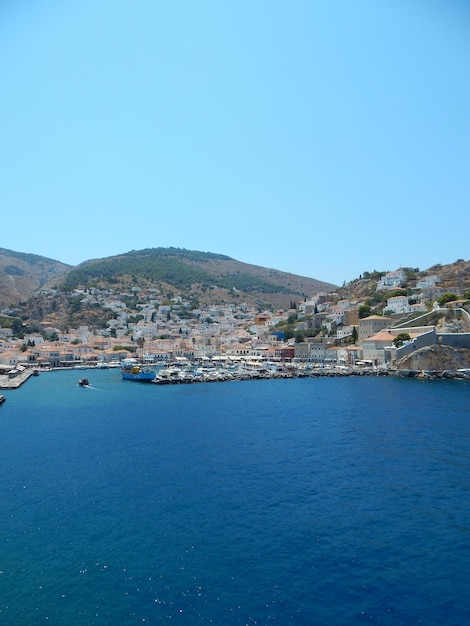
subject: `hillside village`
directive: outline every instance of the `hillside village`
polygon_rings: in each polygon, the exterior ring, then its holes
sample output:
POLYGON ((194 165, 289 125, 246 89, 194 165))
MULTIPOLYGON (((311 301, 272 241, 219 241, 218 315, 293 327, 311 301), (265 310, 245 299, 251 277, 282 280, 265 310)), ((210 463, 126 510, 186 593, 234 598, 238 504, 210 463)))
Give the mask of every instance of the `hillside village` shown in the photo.
MULTIPOLYGON (((236 359, 266 360, 324 367, 374 368, 380 370, 442 370, 470 368, 470 345, 469 286, 464 284, 460 293, 449 294, 437 275, 429 274, 412 284, 412 297, 401 289, 407 280, 406 270, 400 269, 382 274, 375 288, 385 302, 382 311, 372 311, 363 301, 342 297, 341 292, 313 294, 286 310, 261 310, 245 302, 213 304, 195 307, 193 302, 180 295, 164 296, 158 289, 135 286, 125 291, 110 288, 78 287, 71 294, 77 306, 101 310, 109 318, 104 328, 85 325, 74 328, 60 328, 53 324, 54 315, 46 316, 37 329, 18 328, 8 322, 13 310, 4 310, 0 330, 0 368, 13 374, 24 368, 44 369, 71 367, 116 365, 125 358, 133 357, 150 364, 162 364, 185 360, 236 359), (452 349, 437 355, 435 350, 444 345, 452 349), (431 361, 422 358, 423 352, 430 351, 431 361), (422 359, 416 367, 418 353, 422 359)), ((57 290, 48 289, 41 296, 53 299, 57 290)))

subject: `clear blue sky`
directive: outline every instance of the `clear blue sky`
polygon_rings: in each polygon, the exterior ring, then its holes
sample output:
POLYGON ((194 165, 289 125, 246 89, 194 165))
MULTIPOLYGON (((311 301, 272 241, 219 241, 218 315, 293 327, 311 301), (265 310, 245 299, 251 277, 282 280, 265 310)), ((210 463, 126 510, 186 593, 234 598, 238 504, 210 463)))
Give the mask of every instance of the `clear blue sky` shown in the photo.
POLYGON ((239 260, 340 284, 368 270, 392 270, 403 265, 423 268, 470 256, 470 3, 464 0, 291 0, 181 1, 137 0, 4 0, 0 4, 0 68, 1 72, 0 189, 1 225, 0 247, 38 254, 72 264, 142 248, 169 246, 226 254, 239 260))

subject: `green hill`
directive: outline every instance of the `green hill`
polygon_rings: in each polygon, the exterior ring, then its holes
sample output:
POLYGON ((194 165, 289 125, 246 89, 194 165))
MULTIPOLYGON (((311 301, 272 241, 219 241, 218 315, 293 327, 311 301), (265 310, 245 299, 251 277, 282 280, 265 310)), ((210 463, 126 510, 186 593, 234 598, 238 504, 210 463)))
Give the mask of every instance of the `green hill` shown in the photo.
POLYGON ((65 278, 64 288, 73 289, 79 286, 86 287, 134 283, 141 283, 146 286, 150 284, 156 285, 165 291, 171 290, 207 300, 214 299, 226 300, 234 295, 276 306, 288 306, 292 300, 298 300, 319 291, 328 291, 335 287, 331 284, 318 280, 239 262, 225 255, 174 248, 157 248, 130 252, 120 255, 86 262, 71 270, 65 278))

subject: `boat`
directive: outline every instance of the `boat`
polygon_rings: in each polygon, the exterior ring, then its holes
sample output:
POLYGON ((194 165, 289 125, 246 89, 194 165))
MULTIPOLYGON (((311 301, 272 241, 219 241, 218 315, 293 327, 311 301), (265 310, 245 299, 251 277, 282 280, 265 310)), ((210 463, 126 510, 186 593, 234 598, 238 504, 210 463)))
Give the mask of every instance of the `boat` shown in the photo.
POLYGON ((88 378, 80 378, 78 382, 79 385, 83 387, 86 387, 90 385, 88 378))
POLYGON ((127 359, 122 362, 121 373, 123 379, 128 380, 132 380, 142 382, 149 382, 153 381, 156 375, 155 371, 151 370, 150 368, 139 365, 135 359, 127 359))
POLYGON ((6 400, 5 396, 2 394, 0 394, 0 405, 4 403, 6 400))

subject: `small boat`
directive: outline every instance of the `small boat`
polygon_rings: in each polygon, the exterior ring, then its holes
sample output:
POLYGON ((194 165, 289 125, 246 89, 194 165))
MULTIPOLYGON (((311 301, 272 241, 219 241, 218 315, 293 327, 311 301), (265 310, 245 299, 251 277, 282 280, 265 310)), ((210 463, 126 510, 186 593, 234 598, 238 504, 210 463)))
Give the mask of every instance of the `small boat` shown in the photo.
POLYGON ((6 400, 5 396, 2 394, 0 394, 0 405, 4 403, 6 400))
POLYGON ((88 378, 80 378, 78 382, 79 385, 83 387, 86 387, 90 385, 88 378))

